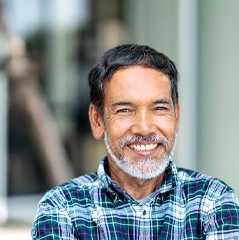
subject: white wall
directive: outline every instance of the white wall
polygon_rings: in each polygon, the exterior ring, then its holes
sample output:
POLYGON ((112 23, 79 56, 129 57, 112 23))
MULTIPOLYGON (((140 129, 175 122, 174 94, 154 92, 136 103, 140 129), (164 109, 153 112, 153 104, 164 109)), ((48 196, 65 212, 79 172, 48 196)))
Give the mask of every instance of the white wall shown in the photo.
POLYGON ((199 27, 199 64, 198 68, 199 74, 198 86, 199 92, 199 105, 198 138, 199 142, 198 151, 198 162, 199 170, 211 175, 219 177, 225 181, 234 188, 239 196, 239 112, 239 39, 239 29, 238 25, 239 19, 239 1, 235 0, 224 0, 218 1, 214 0, 208 1, 204 0, 200 2, 199 15, 200 22, 199 27))

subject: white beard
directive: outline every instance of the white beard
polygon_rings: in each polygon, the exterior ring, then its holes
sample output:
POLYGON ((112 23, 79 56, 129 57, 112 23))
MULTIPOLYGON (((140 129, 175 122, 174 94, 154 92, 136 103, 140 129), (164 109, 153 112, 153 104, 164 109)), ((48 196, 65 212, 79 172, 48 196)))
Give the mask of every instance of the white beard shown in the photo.
MULTIPOLYGON (((150 157, 142 158, 138 159, 133 162, 128 158, 124 156, 120 156, 120 160, 111 149, 108 139, 107 132, 105 131, 104 135, 104 139, 107 150, 115 164, 124 172, 129 175, 138 179, 148 180, 151 179, 155 178, 162 174, 166 169, 172 156, 173 156, 176 145, 177 134, 175 134, 175 139, 173 148, 170 154, 168 155, 165 148, 165 152, 161 159, 155 159, 150 157)), ((167 141, 166 138, 165 141, 167 141)))

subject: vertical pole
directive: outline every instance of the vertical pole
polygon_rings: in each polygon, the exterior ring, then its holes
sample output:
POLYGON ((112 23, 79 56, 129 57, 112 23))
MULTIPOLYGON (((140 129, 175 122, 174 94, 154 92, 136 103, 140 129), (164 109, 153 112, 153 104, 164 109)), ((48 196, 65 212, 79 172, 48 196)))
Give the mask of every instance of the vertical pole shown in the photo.
POLYGON ((0 72, 0 224, 4 223, 7 219, 7 79, 5 74, 1 71, 0 72))
POLYGON ((197 156, 196 152, 197 146, 197 130, 197 119, 196 115, 197 109, 197 91, 196 87, 197 83, 197 33, 198 29, 197 24, 197 1, 179 1, 179 17, 178 34, 179 38, 178 53, 178 66, 180 79, 179 86, 179 97, 181 104, 181 108, 180 131, 177 151, 176 153, 177 165, 184 166, 182 167, 190 168, 195 170, 197 167, 197 156))

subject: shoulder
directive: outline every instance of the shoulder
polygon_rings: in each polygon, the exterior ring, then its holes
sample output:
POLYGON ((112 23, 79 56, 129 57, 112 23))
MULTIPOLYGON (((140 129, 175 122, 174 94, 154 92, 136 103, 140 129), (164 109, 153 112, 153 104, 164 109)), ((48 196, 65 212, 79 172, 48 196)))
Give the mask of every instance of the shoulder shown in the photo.
POLYGON ((70 180, 46 192, 38 205, 58 206, 58 207, 63 206, 65 207, 69 204, 74 204, 75 200, 79 203, 81 200, 83 205, 83 201, 86 201, 87 198, 95 188, 99 187, 100 183, 99 184, 97 173, 90 173, 70 180))
POLYGON ((197 172, 181 168, 178 168, 179 186, 177 191, 182 192, 184 200, 188 203, 189 207, 189 213, 195 213, 200 214, 200 219, 205 236, 211 237, 214 239, 224 239, 225 235, 229 237, 225 239, 238 239, 239 204, 238 199, 233 189, 220 179, 197 172))
POLYGON ((209 199, 216 199, 220 197, 222 195, 228 193, 232 193, 230 194, 235 195, 234 190, 224 182, 221 180, 217 178, 198 172, 183 168, 178 168, 178 178, 182 188, 188 193, 204 196, 207 196, 211 198, 209 199))

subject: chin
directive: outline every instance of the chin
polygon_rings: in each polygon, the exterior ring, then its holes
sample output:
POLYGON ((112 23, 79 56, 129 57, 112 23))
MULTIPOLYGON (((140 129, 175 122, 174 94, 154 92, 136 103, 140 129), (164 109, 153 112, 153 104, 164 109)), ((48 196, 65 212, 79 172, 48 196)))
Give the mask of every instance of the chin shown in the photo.
POLYGON ((162 160, 158 161, 154 159, 150 158, 146 158, 138 159, 136 162, 132 163, 129 158, 124 157, 118 158, 113 154, 110 154, 113 161, 119 169, 121 169, 123 172, 132 177, 143 180, 149 180, 157 177, 164 173, 169 163, 169 158, 167 154, 163 156, 162 160))

